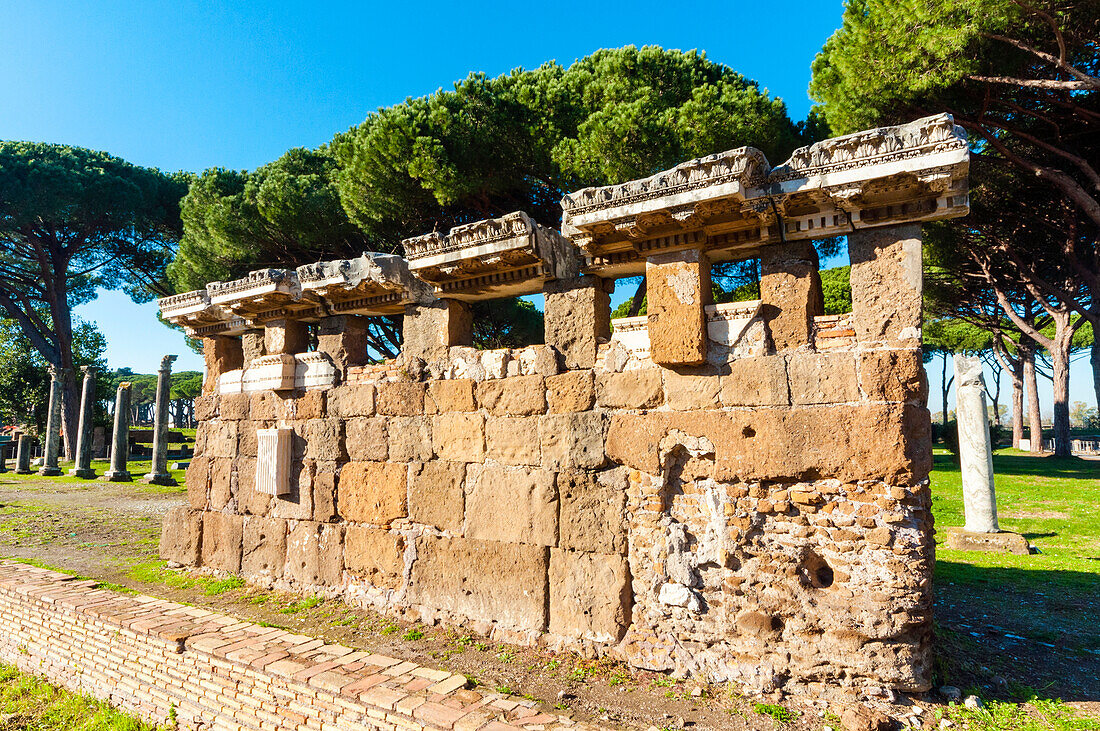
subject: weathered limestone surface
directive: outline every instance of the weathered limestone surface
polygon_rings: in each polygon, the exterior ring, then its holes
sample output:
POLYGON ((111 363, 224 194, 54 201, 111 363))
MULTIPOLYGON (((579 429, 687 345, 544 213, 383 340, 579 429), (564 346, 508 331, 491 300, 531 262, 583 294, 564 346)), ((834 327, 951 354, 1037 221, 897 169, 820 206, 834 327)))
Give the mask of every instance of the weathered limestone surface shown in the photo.
POLYGON ((176 485, 175 481, 167 470, 168 433, 169 427, 170 376, 172 363, 177 359, 176 355, 163 356, 158 375, 155 409, 154 436, 150 472, 143 477, 142 481, 150 484, 169 485, 176 485))
POLYGON ((62 474, 59 467, 60 445, 62 414, 62 401, 63 387, 62 372, 51 365, 49 369, 51 375, 50 392, 44 448, 44 459, 43 466, 37 473, 43 476, 58 476, 62 474))
POLYGON ((934 547, 927 476, 931 467, 931 429, 920 349, 920 223, 966 212, 966 140, 945 116, 814 144, 774 169, 752 148, 699 158, 643 180, 571 193, 564 201, 563 236, 518 213, 405 241, 410 260, 376 255, 285 270, 267 270, 162 301, 164 315, 205 340, 210 386, 195 406, 201 422, 188 478, 188 504, 166 517, 161 552, 170 561, 243 574, 266 585, 319 591, 416 621, 457 625, 502 641, 541 643, 769 692, 784 684, 928 690, 931 683, 932 574, 934 547), (473 348, 470 301, 541 291, 545 296, 545 344, 495 350, 473 348), (813 238, 847 234, 852 258, 853 313, 824 317, 813 238), (710 305, 710 262, 760 259, 761 300, 710 305), (260 429, 290 430, 289 490, 276 496, 257 489, 260 429), (609 293, 615 277, 648 274, 648 316, 616 321, 613 340, 609 293), (372 364, 364 336, 371 316, 404 316, 404 351, 394 359, 372 364), (317 326, 319 353, 298 352, 303 324, 317 326), (296 369, 277 379, 267 372, 285 361, 296 369))
POLYGON ((84 373, 77 440, 75 465, 69 474, 84 479, 91 479, 95 477, 95 471, 91 468, 93 429, 93 417, 95 397, 95 379, 96 369, 92 366, 85 366, 81 368, 84 373))
POLYGON ((999 533, 988 417, 986 408, 985 389, 981 361, 975 357, 956 355, 954 359, 959 454, 964 502, 965 530, 974 533, 999 533))

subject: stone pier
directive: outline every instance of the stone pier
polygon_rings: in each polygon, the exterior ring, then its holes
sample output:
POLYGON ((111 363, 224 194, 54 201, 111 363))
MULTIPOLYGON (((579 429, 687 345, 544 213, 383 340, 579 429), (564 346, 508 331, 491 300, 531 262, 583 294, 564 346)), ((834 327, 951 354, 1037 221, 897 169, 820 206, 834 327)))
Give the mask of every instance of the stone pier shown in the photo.
POLYGON ((68 474, 84 479, 95 479, 96 473, 91 466, 93 447, 93 427, 95 392, 95 381, 96 369, 92 366, 83 366, 82 370, 84 374, 82 392, 81 406, 74 468, 68 474))
POLYGON ((129 454, 129 434, 131 383, 123 382, 118 386, 115 403, 110 468, 100 479, 109 482, 132 482, 132 476, 127 470, 129 454))
POLYGON ((37 474, 44 476, 59 476, 63 474, 59 467, 59 460, 62 414, 63 383, 61 370, 51 366, 49 370, 51 376, 50 393, 44 450, 44 459, 43 466, 37 474))
POLYGON ((153 451, 150 471, 141 479, 145 484, 173 485, 177 484, 167 469, 167 462, 169 419, 170 384, 171 368, 177 357, 176 355, 165 355, 162 360, 158 375, 155 409, 155 415, 153 451))

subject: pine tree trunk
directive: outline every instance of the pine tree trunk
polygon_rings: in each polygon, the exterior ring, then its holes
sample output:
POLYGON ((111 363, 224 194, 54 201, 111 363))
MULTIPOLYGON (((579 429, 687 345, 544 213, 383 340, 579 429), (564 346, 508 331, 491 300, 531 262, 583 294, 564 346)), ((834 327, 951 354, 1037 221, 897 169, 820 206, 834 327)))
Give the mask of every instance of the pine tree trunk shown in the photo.
POLYGON ((1024 362, 1024 378, 1026 385, 1029 421, 1030 451, 1038 454, 1043 451, 1042 436, 1041 414, 1037 388, 1037 382, 1035 366, 1034 353, 1030 351, 1021 351, 1021 357, 1024 362))
POLYGON ((1012 382, 1012 448, 1020 449, 1020 444, 1023 437, 1024 407, 1024 394, 1023 361, 1019 360, 1010 371, 1012 382))
POLYGON ((1066 324, 1056 320, 1058 327, 1055 339, 1055 346, 1051 351, 1053 378, 1053 428, 1055 444, 1054 454, 1058 457, 1070 457, 1071 451, 1070 417, 1069 413, 1070 355, 1074 330, 1068 327, 1068 316, 1066 324))

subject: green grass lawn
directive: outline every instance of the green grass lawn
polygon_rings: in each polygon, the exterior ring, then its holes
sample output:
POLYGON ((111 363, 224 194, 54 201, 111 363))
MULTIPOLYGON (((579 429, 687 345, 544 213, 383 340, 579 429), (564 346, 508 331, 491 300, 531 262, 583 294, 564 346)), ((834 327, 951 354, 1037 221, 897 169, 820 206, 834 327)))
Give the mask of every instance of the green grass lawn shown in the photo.
POLYGON ((937 528, 936 603, 937 631, 937 681, 975 690, 981 695, 1022 699, 1032 694, 1100 702, 1100 479, 1100 461, 1035 456, 1007 448, 994 454, 994 468, 1000 526, 1025 536, 1039 552, 1025 556, 952 550, 942 546, 946 527, 964 524, 960 471, 953 455, 938 449, 931 477, 933 508, 937 528))
MULTIPOLYGON (((14 460, 7 460, 8 471, 0 475, 0 483, 38 482, 47 481, 64 484, 89 484, 94 483, 109 469, 110 463, 105 460, 93 460, 91 464, 96 473, 96 478, 89 480, 71 476, 67 473, 74 467, 74 462, 61 460, 58 467, 65 473, 61 476, 55 477, 44 477, 37 474, 37 467, 30 475, 18 475, 13 472, 14 466, 14 460)), ((139 482, 143 475, 149 472, 151 468, 151 461, 147 459, 128 462, 127 468, 135 482, 139 482)), ((171 465, 178 461, 187 462, 188 458, 179 460, 170 457, 168 462, 169 472, 181 487, 184 483, 186 470, 172 470, 171 465)), ((145 487, 152 490, 178 490, 179 488, 150 485, 145 487)))
POLYGON ((75 729, 82 731, 153 731, 154 727, 140 721, 86 695, 73 693, 53 686, 33 676, 19 672, 12 666, 0 665, 0 731, 30 730, 39 731, 71 731, 75 729))

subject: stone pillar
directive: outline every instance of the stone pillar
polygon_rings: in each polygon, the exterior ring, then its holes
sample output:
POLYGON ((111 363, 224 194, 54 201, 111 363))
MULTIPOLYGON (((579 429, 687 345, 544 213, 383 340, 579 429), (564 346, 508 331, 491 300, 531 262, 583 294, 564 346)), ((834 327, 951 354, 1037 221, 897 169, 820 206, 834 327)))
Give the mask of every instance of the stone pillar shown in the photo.
POLYGON ((265 332, 262 330, 249 330, 244 333, 241 338, 242 350, 242 367, 247 368, 252 361, 267 354, 265 347, 265 332))
POLYGON ((318 351, 328 354, 335 365, 342 372, 349 366, 364 365, 367 361, 367 338, 368 322, 366 317, 351 315, 337 315, 321 319, 318 330, 318 351))
POLYGON ((16 461, 15 474, 31 474, 30 464, 31 458, 30 454, 32 441, 30 435, 24 434, 20 434, 18 442, 16 456, 16 461))
POLYGON ((203 339, 203 349, 206 374, 203 386, 203 394, 216 393, 219 377, 223 373, 244 368, 244 353, 241 339, 236 337, 222 336, 211 336, 203 339))
POLYGON ((70 475, 84 479, 91 479, 95 477, 95 471, 91 468, 92 452, 94 405, 95 399, 95 378, 96 370, 94 366, 83 366, 82 370, 84 374, 78 434, 74 468, 69 472, 70 475))
POLYGON ((50 396, 44 448, 44 459, 43 466, 37 474, 44 476, 60 476, 62 472, 59 467, 60 434, 62 415, 63 382, 61 370, 50 365, 49 371, 51 375, 50 396))
POLYGON ((956 355, 954 359, 956 391, 957 426, 966 531, 980 533, 995 533, 999 531, 997 517, 992 458, 982 365, 978 358, 956 355))
POLYGON ((852 319, 856 340, 861 344, 880 344, 898 347, 920 347, 922 316, 922 264, 920 223, 860 230, 848 234, 848 246, 851 265, 851 283, 853 310, 852 319))
POLYGON ((309 344, 308 328, 305 323, 295 319, 285 318, 268 321, 264 323, 264 344, 267 355, 284 354, 294 355, 306 352, 309 344))
POLYGON ((469 305, 457 300, 441 299, 427 304, 407 304, 403 324, 403 341, 402 353, 407 363, 412 358, 434 361, 447 356, 449 347, 472 344, 472 315, 469 305))
POLYGON ((153 452, 150 472, 145 475, 141 481, 147 484, 172 485, 177 484, 167 471, 167 462, 169 419, 170 379, 172 363, 176 360, 177 355, 165 355, 158 373, 157 392, 156 396, 153 452))
POLYGON ((611 340, 610 312, 610 293, 614 286, 613 280, 606 280, 590 275, 583 275, 575 278, 552 280, 544 284, 544 323, 546 344, 555 348, 560 355, 563 369, 591 369, 595 364, 599 344, 611 340))
POLYGON ((129 453, 129 439, 131 383, 123 382, 119 385, 116 395, 112 441, 112 447, 110 469, 99 479, 109 482, 132 482, 132 477, 127 468, 129 453))
POLYGON ((703 364, 706 360, 708 342, 704 308, 712 299, 710 263, 701 248, 664 253, 649 257, 646 262, 648 329, 651 359, 656 363, 669 366, 703 364))
POLYGON ((825 314, 820 280, 818 255, 810 241, 796 241, 763 247, 760 254, 760 270, 761 314, 766 323, 775 352, 791 350, 808 345, 813 339, 814 317, 825 314))

